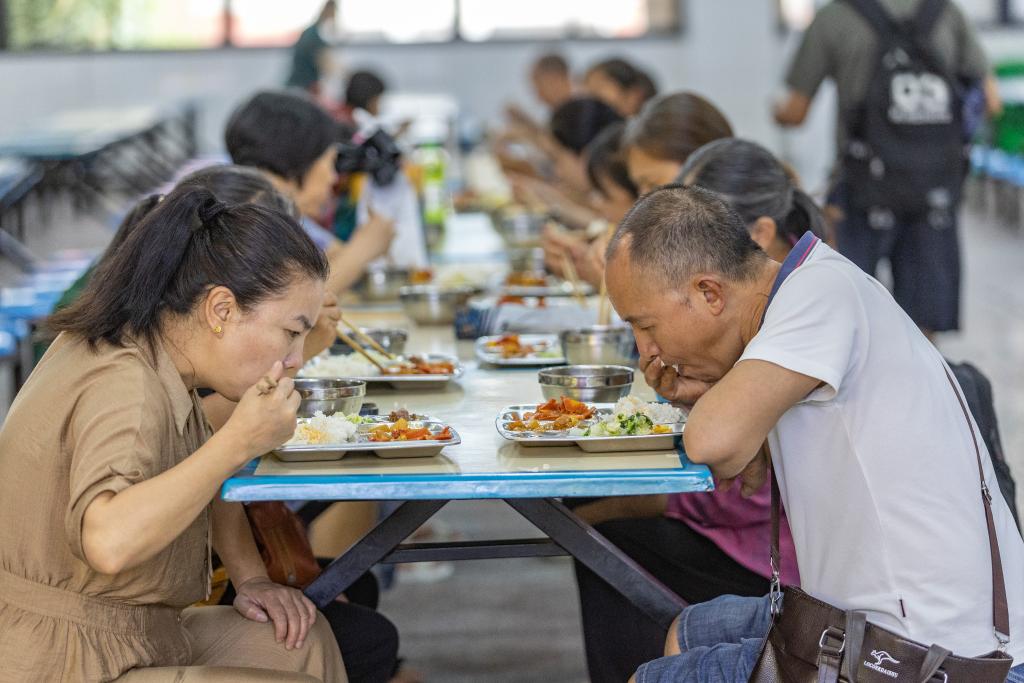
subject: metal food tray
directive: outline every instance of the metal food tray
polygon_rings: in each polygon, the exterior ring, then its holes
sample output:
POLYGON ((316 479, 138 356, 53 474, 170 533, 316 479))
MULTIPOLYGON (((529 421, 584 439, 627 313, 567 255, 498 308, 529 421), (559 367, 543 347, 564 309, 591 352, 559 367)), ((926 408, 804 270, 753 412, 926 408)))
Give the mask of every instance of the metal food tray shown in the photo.
MULTIPOLYGON (((454 365, 454 371, 450 374, 420 375, 376 375, 339 377, 343 379, 353 379, 363 381, 368 385, 375 384, 387 384, 396 389, 430 389, 445 385, 461 377, 465 371, 464 367, 456 357, 451 355, 434 353, 414 353, 400 356, 401 359, 415 356, 423 358, 429 362, 434 361, 448 361, 454 365)), ((315 365, 319 359, 314 358, 310 363, 315 365)))
POLYGON ((543 342, 548 343, 550 349, 557 350, 559 355, 546 357, 538 356, 529 356, 518 358, 503 358, 501 353, 488 350, 487 343, 501 339, 506 335, 497 335, 478 338, 475 345, 475 355, 480 361, 492 365, 506 367, 539 367, 566 364, 566 360, 561 351, 560 341, 558 335, 532 334, 519 334, 520 342, 527 345, 543 342))
MULTIPOLYGON (((502 295, 513 297, 573 297, 576 293, 571 282, 554 278, 548 278, 548 283, 544 285, 510 285, 502 283, 498 288, 502 295)), ((594 288, 589 283, 579 282, 579 292, 584 296, 594 295, 594 288)))
MULTIPOLYGON (((570 436, 567 430, 554 430, 543 432, 514 432, 504 428, 505 423, 512 421, 512 413, 517 413, 520 417, 527 412, 536 412, 537 404, 508 406, 500 411, 495 422, 496 429, 503 438, 513 441, 524 447, 577 446, 584 451, 594 453, 672 450, 675 446, 675 440, 683 431, 685 423, 670 423, 671 433, 663 434, 599 437, 570 436)), ((596 417, 581 422, 579 426, 587 426, 596 422, 601 418, 612 414, 615 403, 591 403, 597 410, 596 417)))
MULTIPOLYGON (((572 289, 572 283, 560 280, 547 285, 502 285, 500 289, 503 296, 534 297, 564 297, 575 296, 576 291, 572 289)), ((580 283, 579 293, 586 297, 594 294, 594 288, 588 283, 580 283)))
MULTIPOLYGON (((374 442, 369 441, 369 430, 376 425, 393 423, 387 416, 372 416, 363 418, 369 422, 358 425, 359 430, 356 441, 338 444, 296 445, 284 445, 273 451, 279 459, 286 462, 321 461, 330 461, 339 460, 350 454, 375 453, 378 457, 387 458, 431 457, 439 454, 447 446, 457 445, 461 443, 461 437, 455 429, 443 422, 429 417, 422 420, 408 420, 410 428, 427 427, 433 433, 441 432, 448 425, 453 437, 449 440, 374 442)), ((309 419, 300 418, 300 423, 309 419)))

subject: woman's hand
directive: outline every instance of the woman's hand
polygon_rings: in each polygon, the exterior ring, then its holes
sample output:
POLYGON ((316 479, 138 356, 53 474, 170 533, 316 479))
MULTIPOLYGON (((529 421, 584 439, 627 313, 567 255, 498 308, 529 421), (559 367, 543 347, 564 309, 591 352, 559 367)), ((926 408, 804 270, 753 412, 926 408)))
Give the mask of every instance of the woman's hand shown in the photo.
POLYGON ((597 288, 601 288, 601 283, 604 277, 605 267, 605 254, 611 237, 607 233, 596 238, 587 248, 576 267, 581 279, 597 288))
POLYGON ((334 293, 327 291, 325 295, 317 320, 304 341, 303 358, 308 360, 331 346, 337 337, 337 326, 341 317, 341 311, 338 306, 337 299, 334 293))
POLYGON ((233 413, 221 431, 228 434, 242 446, 238 457, 240 465, 281 445, 294 435, 297 412, 301 398, 294 388, 294 380, 285 376, 282 362, 276 361, 267 374, 245 392, 233 413))
POLYGON ((317 613, 315 605, 300 591, 290 587, 274 583, 265 577, 255 577, 236 587, 236 597, 233 604, 236 610, 247 619, 263 623, 270 621, 274 625, 276 642, 283 642, 288 650, 301 648, 310 629, 315 621, 317 613))
POLYGON ((767 480, 768 472, 771 466, 770 454, 765 444, 750 463, 736 477, 729 479, 722 479, 717 482, 720 490, 727 491, 738 482, 740 486, 741 497, 748 498, 758 492, 764 485, 767 480))
POLYGON ((566 255, 573 260, 573 265, 578 266, 588 246, 583 236, 568 231, 552 223, 545 226, 542 235, 542 244, 546 269, 556 275, 562 277, 566 277, 564 262, 566 255))
POLYGON ((647 384, 661 396, 671 402, 681 404, 686 407, 690 407, 714 385, 710 383, 686 377, 680 374, 675 366, 666 365, 659 356, 641 358, 639 366, 643 373, 647 384))

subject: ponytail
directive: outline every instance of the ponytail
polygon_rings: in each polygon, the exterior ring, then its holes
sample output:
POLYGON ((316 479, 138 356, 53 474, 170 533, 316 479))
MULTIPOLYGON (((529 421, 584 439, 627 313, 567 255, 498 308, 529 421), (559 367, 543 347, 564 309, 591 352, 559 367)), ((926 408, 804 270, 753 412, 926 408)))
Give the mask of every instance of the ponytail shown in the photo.
POLYGON ((824 218, 821 211, 812 198, 799 188, 793 188, 791 203, 791 208, 783 219, 777 223, 780 236, 791 244, 795 244, 808 230, 821 239, 826 239, 826 227, 824 218))
POLYGON ((123 346, 126 334, 153 343, 161 330, 163 316, 189 314, 203 294, 213 287, 221 285, 231 290, 242 308, 249 307, 284 290, 296 275, 325 280, 327 273, 326 259, 294 220, 279 212, 250 204, 228 205, 218 201, 208 189, 181 185, 151 209, 103 258, 79 300, 50 318, 48 326, 52 331, 78 334, 94 345, 101 340, 123 346))
POLYGON ((696 185, 715 192, 737 212, 748 227, 759 218, 766 217, 774 219, 778 237, 792 247, 807 230, 824 239, 827 233, 824 217, 813 199, 796 185, 791 171, 770 152, 756 143, 736 138, 728 138, 707 144, 691 156, 680 172, 677 180, 686 185, 696 185))

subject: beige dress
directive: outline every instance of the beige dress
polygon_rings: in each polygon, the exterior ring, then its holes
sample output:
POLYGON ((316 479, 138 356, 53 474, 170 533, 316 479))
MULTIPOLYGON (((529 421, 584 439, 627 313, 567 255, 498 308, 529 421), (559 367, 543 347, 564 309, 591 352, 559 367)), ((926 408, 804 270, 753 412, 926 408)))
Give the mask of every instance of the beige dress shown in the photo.
MULTIPOLYGON (((179 537, 152 559, 116 575, 100 575, 84 561, 81 532, 85 508, 103 491, 117 492, 173 467, 201 447, 209 432, 196 394, 187 390, 166 351, 132 343, 123 348, 101 343, 93 350, 79 339, 62 334, 52 345, 14 401, 0 436, 0 681, 109 681, 136 667, 184 667, 199 663, 216 665, 219 659, 207 643, 196 643, 183 609, 208 595, 210 571, 210 508, 205 509, 179 537)), ((335 642, 319 643, 323 618, 306 643, 307 657, 326 659, 307 672, 328 681, 345 680, 335 642)), ((248 621, 229 608, 203 614, 221 616, 220 635, 233 628, 270 630, 271 626, 248 621)), ((287 652, 280 646, 269 650, 270 662, 248 661, 247 666, 273 669, 275 650, 287 652)), ((280 669, 288 670, 295 657, 282 657, 280 669)))

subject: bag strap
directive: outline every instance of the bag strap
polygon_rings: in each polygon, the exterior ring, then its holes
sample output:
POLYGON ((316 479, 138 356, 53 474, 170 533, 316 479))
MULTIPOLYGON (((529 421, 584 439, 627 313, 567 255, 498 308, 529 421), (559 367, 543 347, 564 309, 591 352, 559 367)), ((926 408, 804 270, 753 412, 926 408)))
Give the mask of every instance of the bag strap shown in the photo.
POLYGON ((927 652, 917 679, 919 683, 929 683, 938 674, 941 667, 945 661, 952 653, 948 650, 938 645, 932 644, 927 652))
POLYGON ((955 394, 970 429, 976 455, 989 540, 992 574, 993 625, 996 637, 999 641, 1002 650, 1009 641, 1010 633, 1009 617, 1004 574, 1001 563, 1001 558, 992 509, 992 495, 985 480, 978 439, 970 415, 963 398, 947 366, 943 362, 943 367, 948 381, 955 394))
POLYGON ((845 0, 848 4, 870 24, 880 42, 891 42, 894 36, 907 33, 902 26, 897 24, 877 0, 845 0))
POLYGON ((947 6, 949 0, 923 0, 920 5, 913 21, 913 29, 915 36, 921 39, 927 39, 931 34, 947 6))

